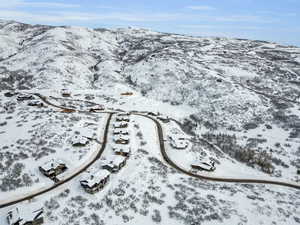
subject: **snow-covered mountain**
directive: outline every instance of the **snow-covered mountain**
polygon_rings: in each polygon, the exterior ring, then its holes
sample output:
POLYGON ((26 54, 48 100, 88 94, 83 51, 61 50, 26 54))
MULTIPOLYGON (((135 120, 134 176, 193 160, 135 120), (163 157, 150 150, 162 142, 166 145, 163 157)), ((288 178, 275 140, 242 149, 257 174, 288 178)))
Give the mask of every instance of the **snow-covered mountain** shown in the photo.
MULTIPOLYGON (((69 89, 74 99, 91 100, 115 109, 159 112, 181 122, 180 127, 195 142, 188 153, 172 152, 175 161, 185 167, 200 149, 211 147, 197 141, 204 139, 216 145, 223 153, 209 153, 219 164, 218 175, 229 176, 245 172, 245 176, 266 176, 299 183, 300 157, 300 48, 255 40, 231 39, 212 37, 196 37, 156 32, 144 29, 93 29, 78 27, 60 27, 24 24, 13 21, 0 20, 0 107, 0 139, 6 140, 0 144, 1 192, 12 191, 28 186, 41 185, 32 170, 32 161, 45 160, 50 156, 60 156, 60 149, 70 150, 68 139, 72 133, 87 127, 92 123, 91 130, 95 131, 99 122, 103 123, 105 117, 73 116, 59 116, 48 110, 45 119, 38 110, 28 110, 27 106, 2 96, 8 90, 42 93, 46 96, 60 95, 60 89, 69 89), (49 140, 40 147, 44 135, 49 136, 49 140), (243 157, 245 152, 251 152, 251 159, 243 157), (133 92, 132 96, 121 96, 125 92, 133 92), (61 122, 62 128, 56 128, 61 122)), ((160 154, 150 152, 157 143, 153 125, 135 117, 131 137, 140 137, 136 142, 135 164, 129 164, 128 179, 112 182, 110 191, 106 191, 95 199, 78 197, 79 190, 63 192, 58 191, 51 197, 44 197, 43 201, 47 209, 49 224, 137 224, 147 217, 146 224, 255 224, 300 224, 299 209, 299 191, 283 187, 242 184, 226 184, 201 181, 181 174, 164 164, 160 154), (64 203, 73 209, 61 207, 64 203), (109 212, 105 218, 99 216, 109 212), (67 221, 62 222, 66 215, 67 221), (139 173, 133 168, 139 168, 139 173)), ((63 156, 71 163, 90 157, 89 148, 63 156)), ((165 126, 165 132, 176 128, 175 124, 165 126)), ((55 99, 59 104, 67 105, 72 103, 55 99)))
POLYGON ((236 126, 256 118, 271 119, 268 110, 282 98, 295 101, 299 100, 300 49, 292 46, 284 46, 277 44, 258 41, 217 38, 202 38, 154 32, 142 29, 90 29, 78 27, 56 27, 36 25, 35 26, 9 21, 0 21, 0 53, 1 89, 29 89, 33 88, 44 89, 101 89, 119 84, 136 91, 147 97, 170 103, 174 105, 188 105, 199 111, 194 115, 213 124, 228 124, 236 126), (256 92, 267 93, 267 97, 256 92))

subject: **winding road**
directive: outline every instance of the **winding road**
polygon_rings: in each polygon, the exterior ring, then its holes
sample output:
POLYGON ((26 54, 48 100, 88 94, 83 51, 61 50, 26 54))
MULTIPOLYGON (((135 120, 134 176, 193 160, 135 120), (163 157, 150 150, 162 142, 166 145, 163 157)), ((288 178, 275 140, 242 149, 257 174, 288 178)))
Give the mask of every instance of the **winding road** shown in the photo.
MULTIPOLYGON (((218 182, 244 183, 265 184, 271 184, 300 189, 300 185, 293 183, 284 182, 272 180, 247 179, 227 178, 206 176, 193 173, 177 165, 168 155, 165 148, 163 128, 158 120, 144 113, 132 112, 129 114, 143 117, 151 120, 155 123, 157 130, 160 149, 163 158, 170 166, 179 171, 189 176, 201 179, 218 182)), ((91 166, 94 162, 100 158, 106 146, 107 142, 107 136, 110 124, 111 119, 113 114, 118 113, 118 111, 102 111, 97 113, 105 113, 109 114, 106 124, 102 143, 101 147, 98 151, 96 155, 88 164, 84 166, 78 171, 74 173, 70 176, 56 183, 50 187, 42 189, 37 192, 25 195, 21 198, 0 203, 0 208, 2 208, 36 197, 52 190, 64 184, 77 176, 91 166)), ((70 110, 78 112, 87 113, 96 113, 90 111, 80 110, 73 109, 57 105, 51 102, 44 96, 35 92, 34 95, 38 97, 46 104, 53 107, 64 110, 70 110)))
POLYGON ((218 177, 213 177, 196 174, 189 171, 179 166, 173 161, 171 160, 166 151, 164 143, 164 139, 163 130, 161 125, 159 121, 149 116, 138 114, 139 115, 147 118, 152 120, 156 125, 159 137, 159 140, 161 153, 164 159, 169 165, 175 169, 180 171, 185 174, 196 178, 219 182, 243 183, 270 184, 284 186, 293 188, 300 189, 300 185, 291 183, 272 180, 249 179, 226 178, 218 177))
MULTIPOLYGON (((9 199, 8 201, 2 201, 0 204, 0 208, 3 208, 23 201, 31 199, 38 196, 55 189, 56 188, 62 185, 71 180, 80 174, 87 169, 96 161, 100 158, 105 149, 107 142, 107 136, 112 116, 115 112, 105 112, 109 114, 105 127, 104 134, 101 147, 97 152, 96 156, 88 163, 85 165, 79 170, 68 177, 64 179, 59 181, 50 187, 42 188, 38 191, 33 193, 23 194, 22 195, 23 197, 13 200, 9 199)), ((61 107, 51 103, 45 97, 38 94, 34 94, 39 97, 40 97, 43 102, 54 107, 61 108, 59 109, 64 109, 64 107, 61 107)))

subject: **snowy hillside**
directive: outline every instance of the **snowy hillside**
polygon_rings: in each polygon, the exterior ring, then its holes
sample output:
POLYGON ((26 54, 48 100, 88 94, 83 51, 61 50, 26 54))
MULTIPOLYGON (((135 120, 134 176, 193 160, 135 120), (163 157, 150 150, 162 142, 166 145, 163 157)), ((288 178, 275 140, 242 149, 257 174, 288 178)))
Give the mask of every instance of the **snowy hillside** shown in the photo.
MULTIPOLYGON (((30 204, 45 208, 45 224, 250 224, 300 224, 299 189, 268 184, 216 182, 202 179, 182 173, 164 158, 164 153, 181 168, 189 173, 213 178, 274 180, 300 186, 300 48, 261 41, 210 37, 194 37, 156 32, 144 29, 91 29, 79 27, 58 27, 39 25, 29 25, 12 21, 0 21, 0 205, 49 187, 50 191, 18 203, 20 207, 30 204), (124 167, 117 173, 111 174, 109 183, 97 194, 89 195, 79 186, 80 176, 76 173, 93 161, 93 166, 99 169, 103 160, 114 154, 113 131, 120 112, 131 112, 128 133, 131 154, 124 167), (68 170, 60 179, 69 181, 52 189, 53 181, 44 177, 37 168, 51 158, 58 158, 68 165, 68 170), (195 171, 190 168, 192 163, 202 157, 209 157, 215 162, 216 170, 208 172, 195 171), (81 147, 72 147, 71 140, 74 135, 83 135, 89 138, 88 144, 81 147), (185 150, 180 150, 172 145, 172 136, 174 132, 186 141, 185 150), (34 101, 42 102, 43 106, 37 107, 30 102, 17 99, 25 93, 33 94, 34 101), (163 133, 156 127, 151 118, 161 123, 163 133), (106 145, 100 155, 96 156, 102 145, 106 145), (6 95, 8 91, 20 92, 10 96, 6 95), (62 96, 62 89, 69 93, 62 96), (165 153, 161 145, 165 142, 165 153)), ((11 205, 0 208, 0 224, 6 224, 5 218, 6 212, 17 205, 11 205)))

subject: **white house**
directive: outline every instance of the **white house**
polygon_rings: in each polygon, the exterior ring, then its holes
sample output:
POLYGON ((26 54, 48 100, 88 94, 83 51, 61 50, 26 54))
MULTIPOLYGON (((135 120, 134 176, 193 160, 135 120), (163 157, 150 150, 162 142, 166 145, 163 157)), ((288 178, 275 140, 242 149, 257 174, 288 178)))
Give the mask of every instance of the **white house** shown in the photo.
POLYGON ((40 165, 39 170, 46 176, 51 178, 55 178, 58 175, 62 173, 66 170, 67 170, 67 165, 66 167, 65 163, 60 160, 58 160, 52 159, 48 161, 41 166, 40 165))
POLYGON ((62 89, 61 91, 61 95, 64 97, 70 97, 71 96, 71 92, 70 91, 66 89, 62 89))
POLYGON ((15 208, 9 211, 7 215, 7 219, 8 225, 38 225, 43 224, 44 221, 43 216, 43 208, 39 209, 34 211, 30 210, 30 207, 25 207, 21 209, 17 208, 15 208))
POLYGON ((120 135, 116 135, 118 136, 114 136, 113 139, 116 144, 129 144, 130 139, 129 138, 128 136, 120 135))
POLYGON ((84 146, 88 144, 89 142, 88 138, 86 137, 84 137, 80 135, 74 135, 72 138, 71 142, 73 146, 84 146))
POLYGON ((115 173, 119 171, 124 165, 125 167, 126 161, 126 157, 124 157, 120 155, 115 155, 103 161, 102 168, 105 169, 109 170, 110 172, 115 173))
POLYGON ((28 102, 28 106, 32 106, 43 107, 44 105, 44 103, 37 100, 32 100, 28 102))
POLYGON ((188 147, 189 143, 187 135, 183 133, 183 132, 176 128, 173 128, 169 130, 170 134, 168 136, 169 141, 171 146, 176 149, 184 149, 188 147))
POLYGON ((121 122, 122 121, 126 122, 130 122, 130 118, 129 115, 119 114, 118 116, 117 114, 116 121, 121 122))
POLYGON ((18 93, 17 100, 18 101, 33 100, 34 98, 34 96, 30 94, 26 94, 20 93, 19 95, 18 93))
POLYGON ((129 131, 125 128, 117 128, 113 130, 113 134, 116 135, 129 135, 129 131))
POLYGON ((83 187, 85 191, 92 194, 97 192, 101 190, 109 180, 110 173, 108 170, 104 169, 98 170, 92 169, 84 173, 80 181, 81 186, 83 187))
POLYGON ((131 151, 130 147, 126 146, 120 146, 122 147, 116 146, 115 147, 114 145, 113 150, 116 155, 120 155, 125 157, 129 157, 130 153, 131 153, 131 151))
POLYGON ((195 169, 209 171, 214 171, 216 169, 215 164, 216 163, 212 160, 211 160, 207 157, 200 160, 201 161, 196 161, 191 164, 191 167, 195 169))
POLYGON ((123 121, 121 122, 115 122, 113 125, 114 128, 124 128, 128 127, 128 123, 123 121))
POLYGON ((180 136, 176 135, 172 135, 168 136, 169 138, 170 144, 173 148, 178 149, 183 149, 187 148, 189 143, 185 138, 185 137, 180 136))

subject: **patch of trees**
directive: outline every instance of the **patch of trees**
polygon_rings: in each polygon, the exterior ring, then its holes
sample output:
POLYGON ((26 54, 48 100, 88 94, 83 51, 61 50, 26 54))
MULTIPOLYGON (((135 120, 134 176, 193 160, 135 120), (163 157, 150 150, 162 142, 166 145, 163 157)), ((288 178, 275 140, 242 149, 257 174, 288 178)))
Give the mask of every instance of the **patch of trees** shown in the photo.
POLYGON ((254 167, 255 165, 259 166, 262 171, 270 174, 274 172, 274 167, 272 164, 272 158, 271 154, 264 150, 260 151, 246 147, 241 146, 237 143, 237 139, 235 135, 222 134, 222 133, 218 134, 208 133, 201 135, 209 141, 212 142, 221 148, 223 152, 229 155, 239 161, 245 163, 249 166, 254 167))

